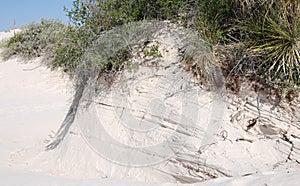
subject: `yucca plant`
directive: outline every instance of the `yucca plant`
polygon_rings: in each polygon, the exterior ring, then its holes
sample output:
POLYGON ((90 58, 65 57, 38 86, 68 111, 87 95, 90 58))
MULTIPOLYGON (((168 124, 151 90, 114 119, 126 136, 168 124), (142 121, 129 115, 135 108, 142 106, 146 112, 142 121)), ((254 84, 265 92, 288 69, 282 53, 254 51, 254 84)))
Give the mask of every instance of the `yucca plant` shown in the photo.
POLYGON ((266 10, 262 13, 264 17, 261 22, 253 19, 253 20, 244 25, 245 30, 250 34, 250 40, 248 43, 250 53, 251 53, 262 60, 258 69, 260 73, 266 75, 266 77, 270 82, 278 84, 286 84, 300 85, 300 54, 299 50, 300 38, 300 8, 298 0, 294 1, 275 0, 265 6, 266 10))

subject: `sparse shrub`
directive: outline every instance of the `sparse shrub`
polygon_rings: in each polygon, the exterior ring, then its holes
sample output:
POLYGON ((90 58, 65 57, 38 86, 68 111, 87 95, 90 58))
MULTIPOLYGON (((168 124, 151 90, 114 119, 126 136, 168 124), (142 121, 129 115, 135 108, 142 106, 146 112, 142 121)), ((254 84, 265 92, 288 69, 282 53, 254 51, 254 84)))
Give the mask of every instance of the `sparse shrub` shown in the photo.
POLYGON ((62 37, 65 26, 61 22, 50 20, 46 20, 42 19, 40 23, 33 23, 24 27, 21 32, 17 33, 7 41, 6 45, 6 49, 3 54, 5 59, 7 59, 15 55, 19 55, 26 58, 31 58, 38 57, 44 55, 51 57, 53 53, 53 47, 62 37))

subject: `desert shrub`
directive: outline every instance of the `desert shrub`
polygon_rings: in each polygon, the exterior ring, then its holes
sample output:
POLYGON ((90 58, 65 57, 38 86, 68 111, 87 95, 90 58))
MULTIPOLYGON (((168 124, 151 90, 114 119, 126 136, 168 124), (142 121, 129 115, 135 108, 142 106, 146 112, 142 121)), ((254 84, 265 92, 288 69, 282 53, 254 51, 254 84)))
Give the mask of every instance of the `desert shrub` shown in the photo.
POLYGON ((7 41, 6 45, 6 49, 3 54, 5 59, 7 59, 15 55, 19 55, 26 58, 31 58, 38 57, 44 55, 51 57, 53 53, 53 48, 56 43, 62 38, 63 32, 65 28, 65 25, 58 21, 48 20, 42 19, 40 23, 33 23, 24 27, 21 32, 17 33, 7 41))
POLYGON ((75 0, 73 3, 73 9, 69 10, 65 9, 69 18, 74 25, 79 26, 88 25, 94 29, 94 31, 101 31, 109 29, 114 26, 118 25, 122 25, 126 23, 131 22, 145 20, 174 20, 180 18, 191 16, 198 8, 200 0, 189 0, 191 1, 177 0, 168 1, 160 0, 149 1, 145 0, 126 0, 122 1, 114 0, 109 1, 95 0, 87 0, 83 1, 79 0, 75 0))
POLYGON ((187 22, 192 15, 193 17, 192 9, 196 9, 196 4, 200 2, 199 0, 186 1, 182 0, 165 1, 159 0, 152 1, 142 0, 126 0, 122 1, 114 0, 108 1, 96 0, 73 0, 73 9, 65 9, 72 25, 67 30, 62 41, 55 46, 55 56, 52 62, 54 67, 60 67, 72 74, 79 64, 82 58, 86 48, 90 47, 93 42, 98 38, 100 34, 113 28, 127 23, 141 21, 146 19, 149 20, 169 20, 177 22, 187 22))
POLYGON ((54 45, 53 50, 54 52, 53 57, 50 63, 53 68, 62 68, 63 71, 69 73, 71 76, 75 71, 75 70, 85 51, 89 46, 94 38, 92 35, 93 33, 86 29, 86 27, 78 27, 68 26, 63 34, 63 37, 54 45))

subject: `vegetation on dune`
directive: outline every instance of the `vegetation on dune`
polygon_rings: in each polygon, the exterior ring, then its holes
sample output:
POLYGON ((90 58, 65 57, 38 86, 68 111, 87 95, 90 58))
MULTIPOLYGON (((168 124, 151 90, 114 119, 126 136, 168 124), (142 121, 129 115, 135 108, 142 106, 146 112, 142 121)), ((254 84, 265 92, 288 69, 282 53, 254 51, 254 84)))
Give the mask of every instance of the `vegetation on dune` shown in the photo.
POLYGON ((48 58, 53 56, 54 46, 62 39, 63 33, 66 27, 65 25, 58 21, 42 19, 40 23, 34 23, 27 25, 23 27, 21 32, 17 33, 7 41, 6 45, 6 49, 3 53, 4 58, 7 59, 13 56, 18 55, 30 59, 35 57, 39 57, 45 54, 48 58))
MULTIPOLYGON (((28 57, 35 57, 47 54, 50 66, 56 68, 61 68, 69 74, 74 75, 83 58, 85 52, 101 34, 118 26, 133 22, 145 20, 167 20, 196 31, 210 44, 222 63, 223 72, 229 80, 248 77, 266 86, 279 90, 283 89, 296 90, 300 83, 299 61, 300 17, 300 1, 272 0, 188 0, 156 0, 152 1, 142 0, 107 1, 97 0, 74 0, 72 9, 65 9, 71 25, 65 26, 58 22, 42 20, 41 23, 28 25, 22 32, 17 34, 8 41, 5 55, 6 59, 16 54, 28 57)), ((123 57, 117 54, 115 59, 103 67, 109 70, 118 68, 123 57)), ((204 70, 194 65, 193 70, 199 71, 204 70)))
MULTIPOLYGON (((51 150, 57 147, 64 138, 73 122, 84 96, 85 100, 93 100, 94 96, 108 89, 121 70, 129 66, 133 47, 145 47, 151 36, 158 30, 166 27, 165 21, 174 23, 180 28, 185 27, 182 36, 185 43, 177 49, 183 53, 181 61, 185 69, 191 72, 207 87, 218 91, 223 89, 223 75, 225 75, 227 88, 239 92, 239 85, 246 80, 254 81, 256 85, 262 85, 263 89, 271 89, 281 93, 282 97, 299 90, 300 82, 300 56, 299 52, 300 30, 300 0, 289 1, 283 0, 169 0, 126 0, 122 1, 116 0, 105 1, 101 0, 74 0, 72 9, 65 9, 70 21, 70 25, 64 25, 59 22, 46 20, 28 25, 7 41, 4 55, 7 59, 12 56, 19 55, 29 58, 45 56, 48 65, 53 68, 59 68, 75 79, 75 92, 72 103, 65 118, 51 143, 47 145, 46 149, 51 150), (186 30, 196 33, 191 38, 186 30)), ((158 46, 154 45, 148 50, 143 50, 145 56, 149 58, 161 58, 158 46)))
MULTIPOLYGON (((177 76, 178 68, 170 68, 169 64, 159 67, 160 58, 164 57, 166 50, 161 53, 159 44, 151 42, 157 33, 170 34, 176 32, 177 36, 170 40, 180 40, 170 48, 175 49, 181 58, 179 62, 182 68, 195 76, 199 81, 193 81, 219 93, 223 93, 225 80, 227 90, 238 92, 242 82, 246 82, 257 87, 275 92, 281 98, 300 90, 300 0, 107 0, 73 0, 73 7, 70 9, 64 8, 69 20, 69 24, 65 25, 57 21, 42 19, 40 23, 33 23, 26 26, 7 41, 2 55, 6 59, 18 55, 29 59, 42 56, 51 68, 59 68, 73 78, 75 93, 68 111, 59 129, 50 143, 46 146, 46 150, 53 150, 64 140, 77 115, 80 108, 86 108, 94 100, 111 88, 112 83, 122 78, 127 81, 121 73, 125 68, 136 67, 143 73, 134 75, 138 76, 146 74, 142 67, 142 63, 152 69, 171 69, 167 75, 159 73, 154 75, 166 77, 170 74, 177 81, 185 81, 181 73, 177 76), (147 59, 140 63, 135 61, 135 57, 147 59), (164 31, 172 27, 172 32, 164 31), (151 64, 155 59, 155 65, 151 64)), ((223 176, 230 176, 215 168, 211 168, 213 174, 207 174, 208 166, 196 163, 198 167, 204 166, 204 174, 211 178, 216 178, 219 174, 223 176)), ((253 126, 259 119, 261 111, 258 107, 259 117, 247 121, 253 126)), ((186 169, 193 171, 192 161, 188 159, 186 169)), ((180 95, 186 86, 189 90, 189 84, 180 84, 180 95)), ((199 176, 202 170, 197 168, 195 176, 199 176)), ((224 109, 215 100, 216 108, 224 109)), ((185 161, 184 156, 180 161, 180 166, 185 161)), ((129 110, 147 114, 148 111, 139 111, 129 110)), ((214 118, 212 121, 214 125, 218 119, 214 118)), ((177 92, 165 96, 172 97, 177 92)), ((188 132, 188 127, 183 126, 184 130, 188 132)), ((259 108, 260 101, 257 97, 257 103, 259 108)), ((120 107, 123 113, 126 108, 120 107)), ((291 143, 293 149, 293 143, 288 140, 284 140, 291 143)), ((110 107, 115 105, 106 105, 110 107)), ((283 137, 287 138, 284 133, 283 137)), ((155 116, 151 114, 147 116, 155 116)))
POLYGON ((70 19, 71 25, 65 34, 65 38, 55 52, 55 57, 52 63, 54 66, 63 67, 67 71, 73 73, 82 59, 86 49, 90 47, 95 40, 104 32, 109 30, 117 26, 123 25, 127 23, 145 20, 172 20, 178 22, 181 20, 187 20, 188 13, 193 4, 197 3, 197 1, 191 1, 188 3, 182 0, 168 1, 126 0, 122 1, 112 0, 111 1, 89 0, 84 1, 78 0, 74 0, 72 10, 66 9, 65 10, 70 19))

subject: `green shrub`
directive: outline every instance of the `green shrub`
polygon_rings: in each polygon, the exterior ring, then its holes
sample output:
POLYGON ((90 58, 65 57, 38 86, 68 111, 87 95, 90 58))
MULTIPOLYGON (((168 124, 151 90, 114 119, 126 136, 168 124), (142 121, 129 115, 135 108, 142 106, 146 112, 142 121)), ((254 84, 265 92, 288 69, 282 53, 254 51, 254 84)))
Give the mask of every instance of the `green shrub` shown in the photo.
POLYGON ((76 69, 85 51, 88 47, 90 43, 92 43, 93 38, 91 34, 89 35, 90 32, 83 27, 78 28, 70 26, 68 26, 63 34, 63 36, 60 40, 60 41, 55 44, 53 50, 54 50, 54 54, 52 59, 50 63, 53 68, 57 68, 59 67, 63 69, 63 71, 72 74, 76 69))
POLYGON ((73 0, 73 7, 71 10, 65 9, 69 18, 74 25, 78 26, 89 25, 96 31, 101 31, 109 29, 117 25, 122 25, 129 22, 139 21, 147 19, 148 20, 174 20, 179 21, 176 19, 190 16, 197 10, 198 12, 198 7, 200 4, 201 0, 192 0, 188 1, 182 0, 155 0, 151 1, 145 0, 125 0, 121 1, 115 0, 106 1, 98 0, 73 0))
POLYGON ((196 8, 195 3, 201 2, 198 0, 194 0, 187 2, 183 0, 175 0, 169 1, 157 0, 153 1, 143 0, 126 0, 122 1, 116 0, 107 1, 97 0, 74 0, 72 9, 65 9, 72 25, 67 29, 63 40, 55 46, 55 55, 52 64, 55 67, 62 67, 66 71, 72 74, 81 61, 86 49, 90 47, 93 42, 105 31, 109 30, 117 26, 123 25, 127 23, 141 21, 146 19, 151 20, 170 20, 178 22, 181 20, 188 20, 187 17, 191 16, 191 10, 196 8))
POLYGON ((46 20, 42 19, 40 23, 33 23, 24 27, 21 32, 17 33, 7 41, 6 45, 6 49, 3 54, 5 59, 7 59, 15 55, 19 55, 26 58, 31 58, 38 57, 44 55, 51 57, 53 53, 53 47, 62 37, 65 26, 61 22, 50 20, 46 20))

